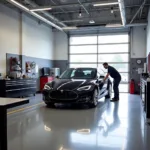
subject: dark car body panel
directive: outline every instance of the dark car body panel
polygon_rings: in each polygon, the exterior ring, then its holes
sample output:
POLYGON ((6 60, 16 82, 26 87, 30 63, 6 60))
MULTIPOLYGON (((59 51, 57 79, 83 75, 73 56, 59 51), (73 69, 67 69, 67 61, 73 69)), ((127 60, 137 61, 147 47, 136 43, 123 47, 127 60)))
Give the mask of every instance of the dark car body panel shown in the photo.
POLYGON ((46 90, 43 90, 44 100, 45 102, 49 102, 50 100, 50 102, 59 103, 84 103, 88 101, 89 101, 93 94, 93 90, 92 89, 89 91, 84 91, 78 92, 74 91, 76 94, 77 92, 77 97, 75 98, 69 98, 71 99, 67 98, 61 98, 61 96, 60 94, 60 98, 56 97, 55 98, 51 96, 51 94, 53 91, 50 92, 46 90), (89 100, 86 98, 89 97, 89 100))
POLYGON ((66 90, 73 90, 79 88, 79 87, 93 84, 93 85, 95 84, 97 80, 95 79, 96 80, 86 79, 88 80, 84 79, 56 79, 51 83, 47 83, 47 85, 52 85, 54 91, 55 90, 63 90, 61 89, 66 90))
POLYGON ((50 90, 46 89, 43 90, 43 100, 47 103, 51 102, 52 103, 87 103, 91 101, 95 89, 97 89, 98 90, 99 96, 105 93, 108 93, 107 88, 109 83, 110 83, 109 79, 103 84, 101 84, 101 80, 103 80, 103 78, 96 78, 92 79, 56 79, 52 82, 45 84, 52 88, 50 90), (87 87, 85 86, 90 86, 90 89, 88 90, 84 90, 80 91, 79 88, 83 87, 87 87))

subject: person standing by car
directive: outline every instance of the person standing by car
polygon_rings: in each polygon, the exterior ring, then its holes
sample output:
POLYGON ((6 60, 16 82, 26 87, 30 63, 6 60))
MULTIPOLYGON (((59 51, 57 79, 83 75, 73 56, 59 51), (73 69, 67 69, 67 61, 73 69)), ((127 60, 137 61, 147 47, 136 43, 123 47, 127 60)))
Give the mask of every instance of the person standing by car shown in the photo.
POLYGON ((121 80, 121 76, 119 72, 113 67, 108 65, 109 64, 105 62, 103 65, 105 69, 108 69, 108 72, 106 76, 103 81, 105 82, 106 79, 110 76, 114 79, 113 83, 114 97, 111 101, 113 102, 114 100, 114 102, 119 100, 119 85, 121 80))

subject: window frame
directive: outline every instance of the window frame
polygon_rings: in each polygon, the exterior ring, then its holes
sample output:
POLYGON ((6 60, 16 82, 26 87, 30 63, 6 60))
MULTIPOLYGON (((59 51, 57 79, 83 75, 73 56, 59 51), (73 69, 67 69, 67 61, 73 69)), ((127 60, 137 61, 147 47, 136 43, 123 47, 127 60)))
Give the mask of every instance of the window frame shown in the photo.
MULTIPOLYGON (((110 66, 112 64, 128 64, 128 71, 126 72, 127 71, 123 72, 119 72, 122 73, 127 73, 128 75, 129 80, 130 78, 130 58, 131 48, 130 43, 131 45, 130 40, 131 42, 130 37, 130 33, 128 32, 122 32, 118 33, 109 33, 99 34, 95 34, 79 35, 74 35, 68 36, 68 42, 69 40, 68 49, 68 57, 69 63, 68 62, 69 67, 68 65, 69 68, 72 63, 73 65, 78 64, 84 64, 82 65, 87 64, 92 65, 92 64, 97 66, 98 69, 99 64, 103 64, 103 62, 99 62, 98 59, 98 55, 101 54, 101 55, 104 54, 128 54, 129 57, 128 62, 109 62, 110 66), (122 34, 128 35, 129 40, 128 41, 130 42, 114 43, 102 43, 100 44, 98 40, 98 37, 102 35, 106 36, 109 35, 121 35, 119 34, 124 35, 122 34), (99 45, 119 45, 122 44, 128 44, 128 52, 116 52, 114 53, 115 52, 109 53, 100 53, 99 50, 99 45), (97 36, 97 44, 76 44, 74 45, 70 44, 70 37, 84 37, 86 36, 97 36), (74 53, 70 54, 70 46, 87 46, 89 45, 96 45, 97 47, 97 53, 74 53), (90 55, 95 54, 97 55, 97 59, 96 63, 94 62, 72 62, 71 64, 70 60, 70 55, 86 55, 86 54, 90 55)), ((129 81, 127 82, 121 82, 121 84, 128 84, 129 82, 129 81)), ((129 91, 129 88, 128 89, 129 91)))

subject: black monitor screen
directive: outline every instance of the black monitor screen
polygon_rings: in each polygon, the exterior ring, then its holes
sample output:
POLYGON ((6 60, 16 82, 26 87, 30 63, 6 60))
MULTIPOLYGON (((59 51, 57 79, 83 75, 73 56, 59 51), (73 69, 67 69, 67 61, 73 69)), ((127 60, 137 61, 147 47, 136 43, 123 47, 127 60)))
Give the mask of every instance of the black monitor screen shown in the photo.
POLYGON ((42 76, 49 76, 50 74, 50 68, 46 67, 45 67, 43 68, 42 69, 42 76))

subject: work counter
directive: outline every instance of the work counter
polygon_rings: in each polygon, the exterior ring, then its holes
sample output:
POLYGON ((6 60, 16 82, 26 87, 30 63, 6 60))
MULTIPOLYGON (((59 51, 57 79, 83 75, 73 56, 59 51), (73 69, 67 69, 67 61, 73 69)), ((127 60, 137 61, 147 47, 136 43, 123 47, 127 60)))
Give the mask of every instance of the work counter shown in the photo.
POLYGON ((0 98, 0 150, 7 150, 7 109, 15 107, 29 103, 29 100, 27 99, 7 98, 0 98))

